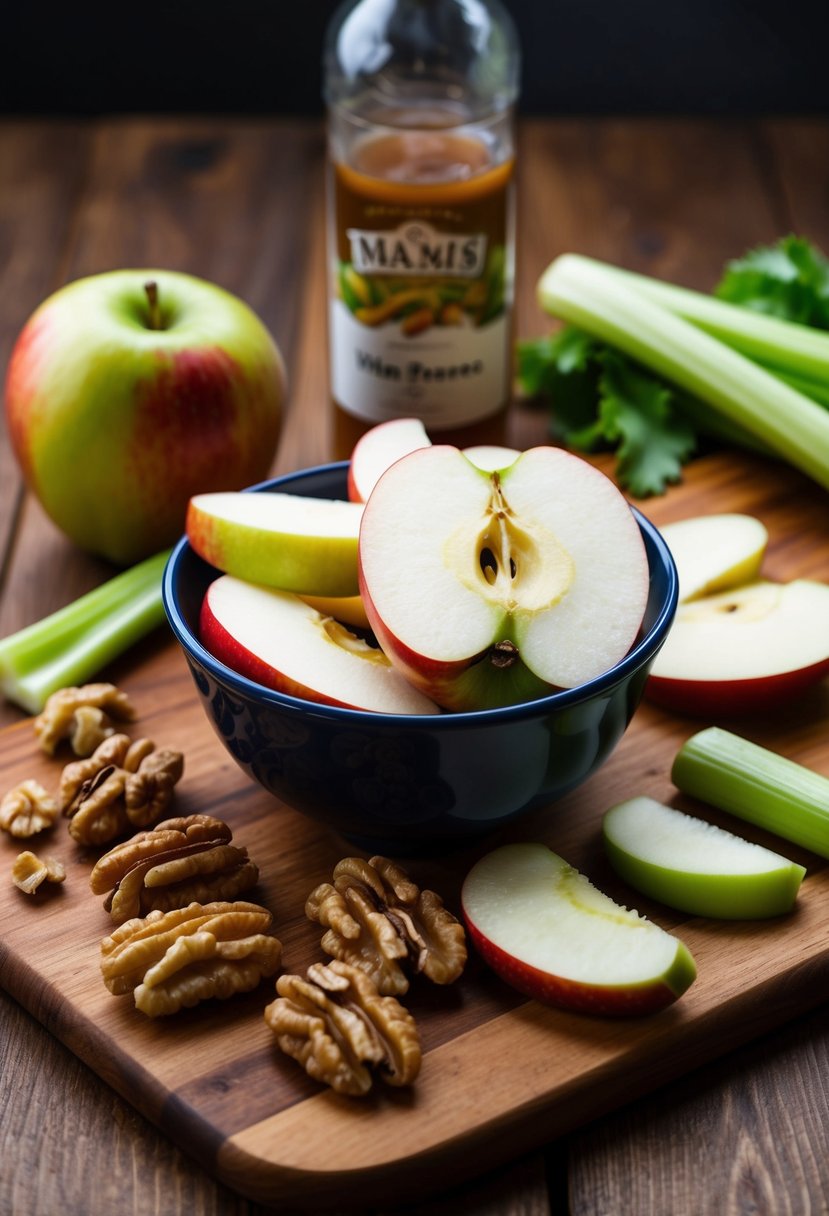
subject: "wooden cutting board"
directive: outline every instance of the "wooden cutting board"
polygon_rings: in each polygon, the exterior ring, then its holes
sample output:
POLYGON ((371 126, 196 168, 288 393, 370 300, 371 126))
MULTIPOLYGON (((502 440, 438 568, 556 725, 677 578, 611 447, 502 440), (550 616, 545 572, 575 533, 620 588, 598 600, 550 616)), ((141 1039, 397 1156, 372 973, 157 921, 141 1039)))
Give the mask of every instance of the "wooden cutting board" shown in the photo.
MULTIPOLYGON (((152 1022, 136 1011, 130 998, 111 997, 99 975, 99 944, 112 925, 87 883, 94 856, 75 847, 63 824, 33 847, 62 859, 68 872, 64 885, 26 898, 7 878, 20 845, 4 834, 0 844, 0 984, 115 1089, 224 1181, 254 1200, 319 1208, 326 1203, 359 1205, 444 1187, 536 1146, 679 1075, 825 999, 829 988, 829 867, 819 858, 704 808, 709 819, 786 853, 809 869, 794 913, 772 922, 734 923, 689 919, 635 896, 615 879, 602 856, 598 833, 602 811, 623 798, 640 792, 698 813, 704 809, 679 796, 669 779, 671 761, 684 738, 708 723, 679 718, 644 704, 611 759, 582 789, 511 828, 445 857, 400 859, 417 881, 438 891, 456 912, 461 880, 477 855, 509 839, 544 840, 619 901, 633 905, 684 939, 696 959, 699 978, 679 1003, 656 1016, 618 1021, 568 1014, 528 1001, 493 977, 474 956, 458 984, 443 990, 416 981, 405 1000, 420 1028, 424 1054, 422 1074, 409 1092, 383 1088, 363 1100, 344 1098, 318 1086, 276 1048, 261 1013, 275 993, 270 979, 250 994, 152 1022)), ((181 653, 164 635, 116 673, 141 713, 133 731, 185 752, 185 773, 177 793, 178 813, 209 812, 225 819, 260 867, 261 883, 250 896, 270 908, 284 951, 284 969, 301 972, 321 956, 318 929, 303 917, 305 896, 353 846, 282 805, 248 782, 221 746, 202 711, 181 653)), ((829 581, 829 513, 826 494, 795 474, 770 463, 723 455, 697 462, 669 495, 641 505, 656 524, 703 512, 744 511, 761 518, 771 533, 765 572, 771 578, 810 577, 829 581)), ((826 683, 774 717, 718 723, 829 775, 829 688, 826 683)), ((54 789, 67 756, 50 759, 39 754, 28 719, 0 733, 0 793, 29 776, 54 789)))

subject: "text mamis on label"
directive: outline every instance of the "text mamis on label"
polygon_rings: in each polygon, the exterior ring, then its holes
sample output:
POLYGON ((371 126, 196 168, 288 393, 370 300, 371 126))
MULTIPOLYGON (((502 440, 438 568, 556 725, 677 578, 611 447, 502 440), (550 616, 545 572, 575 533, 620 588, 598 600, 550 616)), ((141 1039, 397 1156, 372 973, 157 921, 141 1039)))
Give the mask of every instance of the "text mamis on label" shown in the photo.
POLYGON ((485 234, 446 234, 437 232, 427 223, 404 225, 394 231, 374 231, 359 229, 348 229, 352 263, 357 271, 364 274, 445 274, 466 277, 477 277, 482 273, 485 262, 487 239, 485 234))

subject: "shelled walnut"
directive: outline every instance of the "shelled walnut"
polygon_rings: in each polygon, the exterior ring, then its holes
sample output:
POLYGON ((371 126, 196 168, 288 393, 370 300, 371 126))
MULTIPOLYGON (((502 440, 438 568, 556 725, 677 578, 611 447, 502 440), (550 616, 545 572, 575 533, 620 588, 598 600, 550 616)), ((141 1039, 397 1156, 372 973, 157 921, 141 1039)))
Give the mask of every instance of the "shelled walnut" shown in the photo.
POLYGON ((168 1015, 212 998, 221 999, 254 989, 265 976, 273 975, 281 965, 282 943, 268 932, 273 917, 264 907, 246 902, 215 901, 204 905, 194 902, 186 908, 151 912, 145 917, 127 921, 101 942, 101 967, 105 985, 114 995, 133 993, 136 1007, 151 1017, 168 1015))
POLYGON ((30 851, 24 851, 17 856, 12 868, 12 879, 15 885, 26 894, 33 895, 44 882, 59 884, 65 880, 66 872, 62 863, 51 857, 41 858, 30 851))
POLYGON ((183 771, 183 757, 180 752, 169 749, 156 750, 153 742, 147 739, 132 741, 124 734, 115 734, 104 740, 90 757, 66 764, 60 782, 60 803, 63 814, 68 817, 70 834, 80 843, 90 845, 106 844, 120 837, 133 828, 149 827, 159 821, 172 800, 174 788, 183 771))
POLYGON ((265 1010, 265 1020, 276 1037, 281 1050, 299 1062, 313 1079, 326 1083, 339 1093, 362 1096, 371 1089, 374 1073, 393 1086, 409 1086, 417 1077, 421 1063, 421 1049, 414 1017, 393 997, 380 995, 374 982, 360 968, 335 960, 326 964, 318 963, 308 967, 305 980, 298 975, 280 975, 276 985, 278 996, 265 1010))
POLYGON ((250 860, 246 849, 231 844, 232 832, 224 822, 207 815, 196 814, 167 820, 118 844, 98 860, 90 875, 90 887, 94 894, 108 894, 103 906, 117 923, 155 910, 166 911, 196 902, 205 903, 216 900, 231 900, 254 886, 258 879, 258 867, 250 860))
POLYGON ((58 806, 56 801, 38 781, 28 778, 8 791, 0 803, 0 827, 15 838, 28 838, 48 828, 52 827, 58 815, 58 806))
POLYGON ((53 755, 61 741, 68 739, 75 755, 88 758, 102 741, 116 732, 112 720, 129 721, 135 717, 134 707, 126 694, 110 683, 91 683, 85 685, 60 689, 48 698, 42 712, 34 719, 34 730, 41 748, 49 755, 53 755))
POLYGON ((376 855, 367 862, 358 858, 345 858, 335 866, 332 883, 320 884, 306 900, 306 916, 327 928, 320 945, 327 953, 366 972, 384 995, 400 995, 409 989, 408 971, 425 974, 431 981, 444 986, 460 976, 468 955, 463 927, 434 891, 420 890, 394 862, 376 855))

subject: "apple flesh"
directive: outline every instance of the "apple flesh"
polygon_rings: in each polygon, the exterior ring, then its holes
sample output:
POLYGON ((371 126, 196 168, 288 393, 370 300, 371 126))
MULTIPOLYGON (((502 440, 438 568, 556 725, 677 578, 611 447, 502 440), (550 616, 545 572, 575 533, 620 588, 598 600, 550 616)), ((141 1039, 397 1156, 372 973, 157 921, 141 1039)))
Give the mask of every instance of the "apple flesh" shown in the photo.
POLYGON ((422 422, 415 418, 395 418, 371 427, 357 442, 350 458, 347 479, 348 500, 366 503, 374 486, 386 469, 397 460, 413 451, 430 445, 431 441, 422 422))
POLYGON ((501 472, 489 473, 476 467, 455 447, 437 445, 412 452, 392 465, 378 481, 364 510, 358 551, 360 591, 371 626, 384 651, 414 685, 444 708, 463 711, 510 704, 590 681, 620 661, 632 646, 640 627, 648 594, 648 566, 641 534, 627 502, 609 479, 579 457, 552 447, 531 448, 501 472))
POLYGON ((395 671, 382 653, 332 619, 322 615, 295 595, 255 585, 226 574, 211 583, 203 599, 200 617, 200 638, 207 651, 231 669, 264 686, 294 696, 329 705, 396 714, 435 714, 438 708, 415 690, 395 671))
POLYGON ((463 449, 464 455, 475 465, 484 471, 493 472, 504 469, 513 463, 521 453, 517 449, 496 445, 484 445, 471 446, 463 449))
POLYGON ((463 884, 461 896, 463 914, 472 942, 486 963, 505 981, 530 997, 574 1011, 613 1015, 650 1013, 671 1004, 687 990, 697 974, 692 957, 682 942, 636 912, 623 908, 597 889, 586 878, 542 843, 522 843, 503 846, 487 854, 472 867, 463 884))
POLYGON ((805 868, 768 849, 745 840, 718 827, 664 805, 651 798, 640 795, 615 806, 604 815, 602 828, 605 851, 615 871, 636 890, 673 908, 701 916, 728 919, 773 917, 790 911, 805 873, 805 868))
POLYGON ((265 478, 277 445, 285 386, 284 362, 266 327, 246 304, 221 288, 192 276, 160 270, 122 270, 73 281, 45 300, 26 323, 12 350, 5 383, 5 405, 12 445, 26 484, 58 527, 79 546, 125 566, 168 546, 181 534, 189 497, 200 492, 241 488, 265 478))
POLYGON ((663 526, 660 531, 671 552, 677 567, 680 603, 748 583, 758 576, 767 547, 768 535, 766 528, 757 518, 743 514, 731 513, 693 517, 663 526))
POLYGON ((767 710, 799 695, 829 673, 829 585, 809 580, 796 580, 784 585, 761 579, 743 586, 680 605, 667 639, 652 666, 645 692, 649 699, 667 708, 697 716, 733 715, 767 710))
POLYGON ((196 553, 219 570, 253 582, 312 596, 350 597, 357 594, 357 547, 363 504, 278 493, 219 492, 193 496, 188 506, 185 525, 187 538, 196 553))

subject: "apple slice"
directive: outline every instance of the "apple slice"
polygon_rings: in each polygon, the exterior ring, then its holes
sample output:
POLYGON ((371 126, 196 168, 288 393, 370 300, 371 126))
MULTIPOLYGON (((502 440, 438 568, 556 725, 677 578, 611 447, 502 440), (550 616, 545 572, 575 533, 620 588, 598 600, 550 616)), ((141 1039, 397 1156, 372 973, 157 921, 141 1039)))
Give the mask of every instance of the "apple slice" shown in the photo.
POLYGON ((354 448, 349 465, 347 481, 348 500, 365 503, 379 478, 394 462, 410 452, 430 445, 431 441, 421 420, 414 418, 395 418, 374 426, 359 439, 354 448))
POLYGON ((639 891, 671 907, 700 916, 730 919, 774 917, 790 911, 805 873, 805 868, 770 850, 642 795, 613 806, 603 817, 603 839, 608 858, 619 876, 639 891))
POLYGON ((512 464, 521 453, 517 449, 496 445, 475 445, 463 449, 463 454, 479 468, 489 472, 501 470, 512 464))
POLYGON ((505 981, 531 997, 572 1010, 615 1015, 649 1013, 669 1005, 685 992, 696 976, 695 962, 683 943, 637 913, 624 908, 596 889, 586 878, 542 843, 524 843, 501 846, 485 856, 470 869, 461 891, 462 910, 472 942, 486 963, 505 981))
POLYGON ((198 555, 221 571, 257 583, 299 593, 326 596, 351 596, 357 594, 357 544, 363 504, 278 493, 217 492, 197 495, 190 499, 185 524, 187 538, 198 555))
POLYGON ((473 710, 518 702, 594 679, 622 659, 633 643, 641 624, 648 593, 648 566, 641 534, 627 502, 608 478, 582 459, 555 447, 539 447, 523 453, 505 470, 489 473, 476 467, 455 447, 437 445, 412 452, 392 465, 379 480, 364 511, 359 544, 360 589, 369 619, 382 648, 413 684, 446 709, 473 710))
POLYGON ((672 710, 702 716, 731 715, 765 710, 798 695, 829 673, 829 585, 808 580, 796 580, 783 585, 762 579, 744 586, 680 605, 665 643, 654 662, 645 688, 649 699, 672 710))
POLYGON ((297 596, 223 575, 210 584, 204 598, 200 616, 200 640, 213 656, 236 672, 277 691, 330 705, 399 714, 437 714, 437 707, 405 682, 381 652, 330 618, 322 616, 297 596))
POLYGON ((678 574, 680 603, 752 581, 759 573, 768 541, 767 529, 757 518, 743 514, 732 513, 693 517, 663 526, 660 530, 673 555, 678 574))

